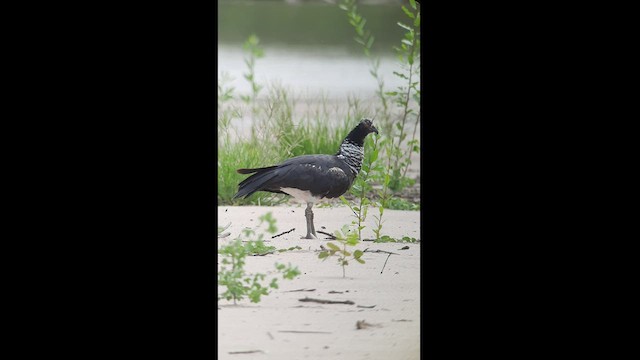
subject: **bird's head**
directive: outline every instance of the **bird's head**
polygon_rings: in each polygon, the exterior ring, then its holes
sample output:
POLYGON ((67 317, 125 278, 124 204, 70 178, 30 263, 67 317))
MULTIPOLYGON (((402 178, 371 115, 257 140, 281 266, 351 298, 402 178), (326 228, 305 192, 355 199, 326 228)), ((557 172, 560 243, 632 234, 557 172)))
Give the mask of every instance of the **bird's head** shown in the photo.
POLYGON ((362 119, 358 126, 366 132, 365 134, 376 132, 374 133, 379 134, 377 129, 373 124, 371 119, 365 118, 363 119, 362 119))
POLYGON ((374 132, 378 135, 378 129, 372 124, 372 120, 367 118, 363 118, 358 124, 347 136, 344 141, 352 143, 362 147, 365 139, 367 135, 374 132))

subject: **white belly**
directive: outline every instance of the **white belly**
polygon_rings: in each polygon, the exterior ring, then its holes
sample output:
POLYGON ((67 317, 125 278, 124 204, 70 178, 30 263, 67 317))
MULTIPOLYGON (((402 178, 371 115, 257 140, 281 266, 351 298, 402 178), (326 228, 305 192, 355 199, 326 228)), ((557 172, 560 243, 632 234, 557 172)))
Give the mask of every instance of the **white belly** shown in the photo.
POLYGON ((290 195, 296 199, 303 202, 307 203, 312 202, 310 203, 314 203, 319 202, 320 198, 312 196, 309 190, 302 190, 294 188, 287 188, 285 187, 280 189, 282 191, 290 195))

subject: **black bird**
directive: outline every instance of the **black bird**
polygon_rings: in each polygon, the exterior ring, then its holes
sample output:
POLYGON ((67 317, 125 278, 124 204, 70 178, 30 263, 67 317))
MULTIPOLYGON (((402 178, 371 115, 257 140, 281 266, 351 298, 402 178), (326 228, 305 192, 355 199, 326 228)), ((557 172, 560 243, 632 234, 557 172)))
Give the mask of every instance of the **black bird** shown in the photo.
POLYGON ((274 166, 251 169, 238 169, 237 172, 241 174, 254 174, 240 182, 238 191, 232 199, 249 196, 257 191, 262 191, 288 194, 299 200, 307 203, 305 214, 307 225, 307 232, 306 239, 317 238, 313 222, 312 205, 323 198, 335 198, 345 193, 351 186, 354 180, 360 171, 364 155, 364 141, 367 135, 373 132, 378 133, 371 120, 365 118, 345 137, 336 155, 305 155, 294 157, 274 166))

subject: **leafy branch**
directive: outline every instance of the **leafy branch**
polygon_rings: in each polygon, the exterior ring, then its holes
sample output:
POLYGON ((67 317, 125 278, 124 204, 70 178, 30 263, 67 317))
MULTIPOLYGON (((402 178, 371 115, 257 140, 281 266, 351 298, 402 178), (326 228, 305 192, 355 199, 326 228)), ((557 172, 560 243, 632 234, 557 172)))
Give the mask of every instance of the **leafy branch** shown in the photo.
POLYGON ((345 276, 345 267, 349 265, 349 260, 354 260, 362 264, 366 262, 362 259, 363 251, 359 250, 352 251, 353 253, 347 250, 347 246, 355 246, 359 243, 358 235, 353 230, 349 229, 349 225, 344 225, 341 230, 336 230, 334 234, 337 242, 343 246, 341 247, 329 241, 327 245, 329 249, 325 249, 319 253, 318 258, 323 260, 323 261, 330 257, 337 256, 338 260, 338 264, 342 267, 343 273, 343 279, 345 276))

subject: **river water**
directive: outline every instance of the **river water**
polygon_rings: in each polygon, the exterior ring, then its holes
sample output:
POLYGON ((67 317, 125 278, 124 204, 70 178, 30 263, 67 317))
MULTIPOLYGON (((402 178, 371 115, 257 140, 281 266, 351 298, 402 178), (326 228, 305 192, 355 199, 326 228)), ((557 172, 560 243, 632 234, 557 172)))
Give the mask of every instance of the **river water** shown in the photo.
MULTIPOLYGON (((371 62, 364 54, 361 46, 354 41, 355 31, 349 22, 345 11, 327 1, 306 1, 293 3, 284 1, 223 1, 219 3, 218 54, 218 77, 226 76, 232 79, 226 85, 234 87, 237 93, 249 94, 252 88, 242 75, 248 71, 244 59, 249 54, 242 49, 243 42, 253 33, 258 37, 266 55, 255 62, 256 81, 264 86, 277 83, 290 89, 298 98, 309 99, 323 97, 329 100, 346 100, 347 96, 352 95, 364 100, 374 98, 378 85, 376 79, 370 74, 371 62)), ((380 59, 379 74, 383 77, 386 92, 394 90, 404 83, 392 72, 401 71, 392 46, 399 45, 403 32, 396 22, 407 20, 397 0, 370 5, 358 4, 358 9, 368 21, 366 27, 374 36, 373 56, 380 59)))
MULTIPOLYGON (((364 99, 374 97, 378 86, 377 81, 370 73, 371 62, 364 56, 354 56, 338 49, 326 48, 321 52, 290 48, 265 48, 266 57, 256 60, 255 67, 256 81, 260 84, 279 84, 289 88, 300 98, 314 98, 322 94, 329 99, 346 99, 349 94, 364 99)), ((218 49, 218 70, 219 76, 225 74, 233 79, 227 83, 234 87, 239 93, 247 94, 251 92, 251 85, 242 75, 248 71, 244 61, 245 53, 240 49, 230 46, 221 45, 218 49)), ((380 59, 379 75, 381 74, 388 91, 404 84, 399 77, 393 75, 393 71, 398 71, 398 62, 392 57, 385 57, 380 59)))

